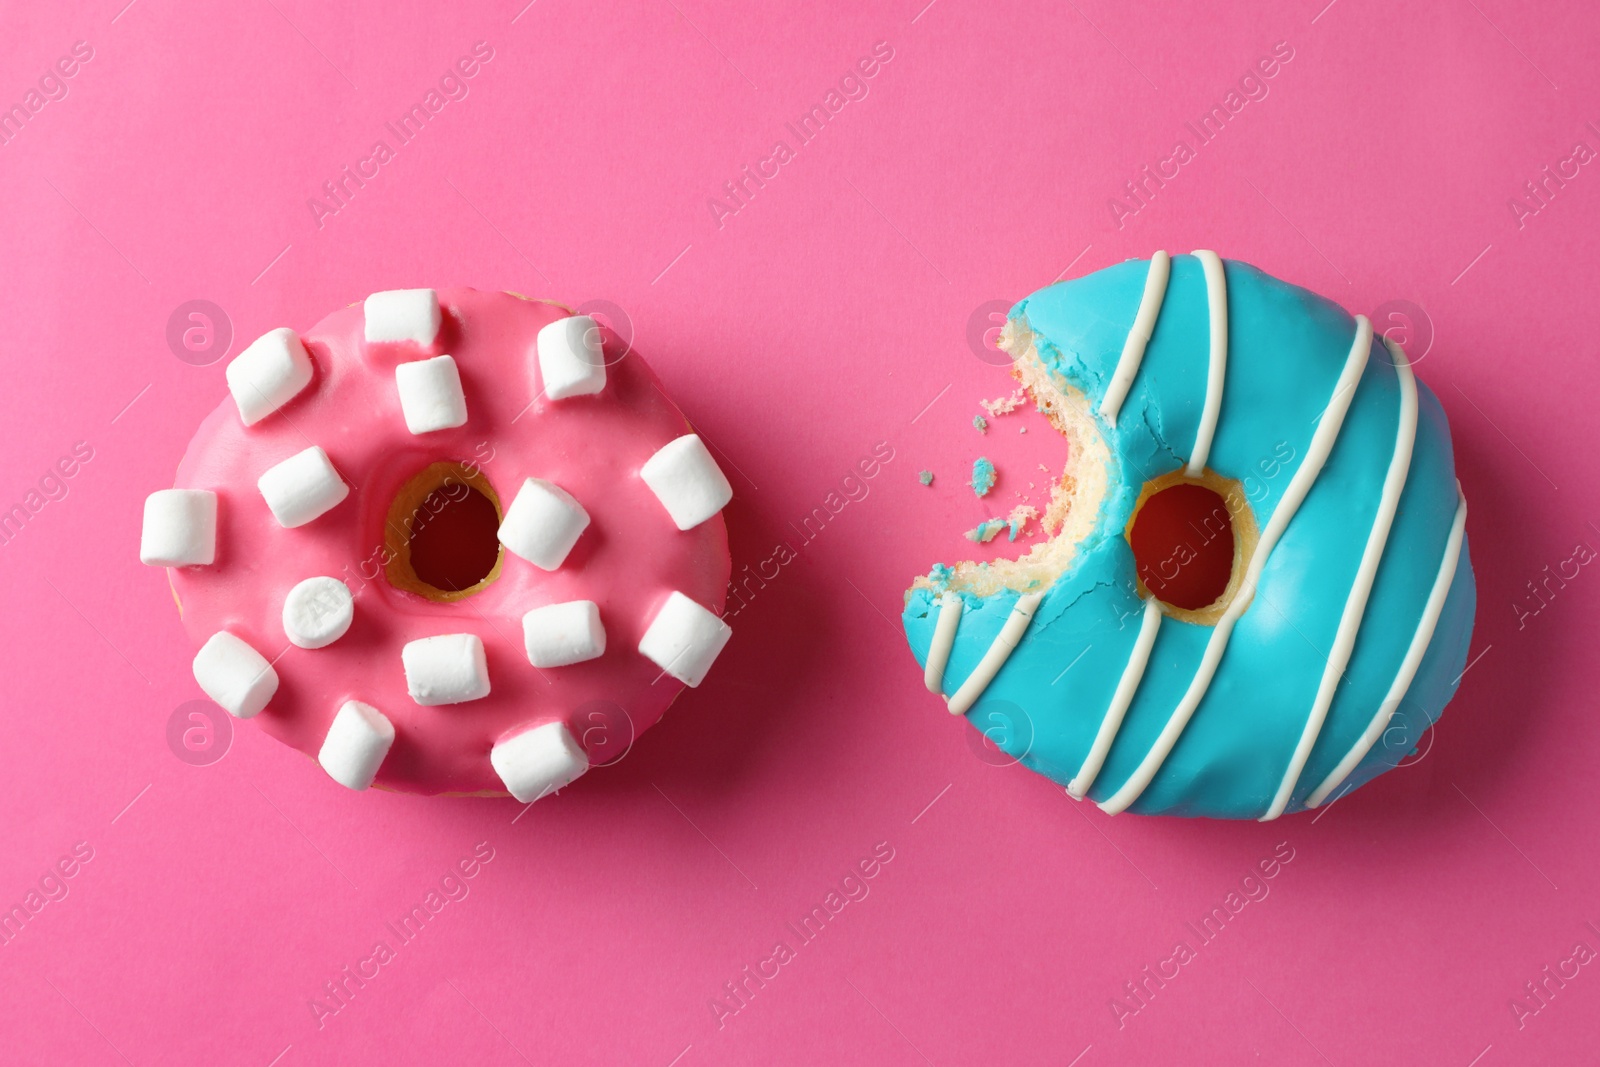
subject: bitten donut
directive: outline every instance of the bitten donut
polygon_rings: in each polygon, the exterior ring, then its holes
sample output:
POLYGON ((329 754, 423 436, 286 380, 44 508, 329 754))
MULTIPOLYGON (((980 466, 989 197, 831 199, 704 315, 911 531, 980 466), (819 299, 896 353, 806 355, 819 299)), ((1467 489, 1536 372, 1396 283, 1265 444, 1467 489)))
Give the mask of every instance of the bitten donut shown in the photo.
POLYGON ((1013 356, 1013 372, 1068 443, 1069 457, 1045 520, 1053 535, 1019 559, 936 567, 907 592, 903 624, 927 685, 1013 757, 1108 811, 1265 820, 1319 805, 1391 768, 1440 715, 1463 673, 1475 606, 1475 589, 1446 416, 1433 393, 1418 381, 1402 350, 1331 302, 1249 266, 1204 252, 1125 263, 1035 292, 1012 310, 1000 344, 1013 356))
POLYGON ((167 568, 186 630, 201 647, 192 669, 202 691, 237 718, 256 717, 270 734, 315 758, 340 784, 430 794, 507 794, 531 802, 625 752, 636 734, 655 723, 684 686, 698 686, 732 634, 720 617, 731 568, 722 510, 733 491, 712 456, 642 359, 585 315, 511 294, 464 289, 384 291, 332 314, 307 333, 275 329, 248 347, 225 368, 230 396, 203 422, 179 465, 174 488, 153 493, 145 504, 141 559, 167 568))

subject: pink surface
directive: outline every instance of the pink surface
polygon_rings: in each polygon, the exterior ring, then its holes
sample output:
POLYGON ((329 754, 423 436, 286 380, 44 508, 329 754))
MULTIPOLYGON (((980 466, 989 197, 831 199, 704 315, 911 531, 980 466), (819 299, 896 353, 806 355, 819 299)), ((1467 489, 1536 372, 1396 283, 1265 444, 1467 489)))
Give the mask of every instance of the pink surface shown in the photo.
MULTIPOLYGON (((0 281, 9 293, 0 503, 28 515, 0 546, 6 591, 0 903, 32 915, 0 950, 4 1063, 747 1063, 1584 1062, 1600 1036, 1600 885, 1594 794, 1594 580, 1563 561, 1593 558, 1594 271, 1600 95, 1588 6, 1491 0, 1408 7, 1358 0, 1234 4, 1225 16, 1094 1, 1009 10, 952 0, 779 13, 760 6, 653 0, 602 11, 562 0, 438 12, 421 4, 135 3, 11 6, 0 102, 18 102, 64 59, 0 152, 0 281), (1423 758, 1315 816, 1226 826, 1098 815, 1025 770, 992 766, 922 687, 895 620, 904 583, 992 510, 959 485, 1007 422, 978 438, 970 416, 1010 383, 967 339, 992 302, 1156 248, 1212 247, 1329 294, 1403 336, 1453 420, 1481 601, 1470 672, 1423 758), (513 802, 351 794, 249 723, 208 749, 185 637, 160 574, 136 561, 142 497, 169 482, 188 436, 224 393, 221 353, 169 348, 168 318, 190 299, 219 304, 241 344, 381 289, 435 283, 607 302, 689 416, 730 460, 734 565, 767 575, 730 608, 735 637, 714 671, 621 761, 525 813, 513 802), (1108 206, 1282 40, 1294 55, 1148 202, 1108 206), (1275 855, 1275 876, 1206 944, 1188 930, 1275 855), (438 113, 406 143, 388 130, 481 41, 493 56, 439 87, 438 113), (789 128, 885 41, 822 132, 803 145, 789 128), (369 173, 336 210, 306 205, 347 166, 369 173), (737 212, 707 206, 748 168, 767 175, 737 212), (839 905, 812 941, 787 925, 839 905), (431 917, 409 941, 393 931, 415 904, 431 917), (851 474, 873 451, 892 456, 870 480, 851 474), (837 507, 814 537, 797 532, 804 516, 837 507), (1113 1009, 1135 980, 1153 992, 1113 1009)), ((994 451, 1007 500, 1032 463, 1060 463, 1049 437, 1032 430, 994 451)))

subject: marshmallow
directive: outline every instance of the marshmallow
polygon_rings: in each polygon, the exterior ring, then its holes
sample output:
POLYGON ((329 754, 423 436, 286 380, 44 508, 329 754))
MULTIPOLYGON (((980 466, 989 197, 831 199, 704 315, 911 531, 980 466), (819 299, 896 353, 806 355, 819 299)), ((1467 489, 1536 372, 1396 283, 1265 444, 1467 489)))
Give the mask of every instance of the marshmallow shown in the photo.
POLYGON ((697 687, 731 636, 731 628, 712 612, 680 592, 673 591, 659 610, 639 643, 639 651, 671 675, 691 687, 697 687))
POLYGON ((353 619, 353 597, 344 582, 333 577, 319 576, 306 579, 294 586, 285 599, 282 614, 284 630, 291 643, 303 649, 320 649, 336 641, 348 631, 353 619))
POLYGON ((530 803, 562 788, 589 769, 588 757, 562 722, 550 722, 527 730, 497 744, 491 750, 489 761, 509 792, 519 802, 530 803))
POLYGON ((661 448, 640 468, 640 476, 655 494, 680 530, 691 529, 718 513, 732 499, 732 488, 700 437, 694 434, 687 434, 677 438, 661 448))
POLYGON ((452 356, 442 355, 435 358, 397 364, 395 374, 400 402, 408 430, 414 435, 464 425, 467 420, 467 409, 458 368, 452 356))
POLYGON ((435 636, 409 642, 402 649, 403 666, 409 694, 418 705, 428 706, 454 704, 482 698, 490 693, 490 685, 483 642, 476 634, 459 633, 435 636))
POLYGON ((522 617, 526 653, 531 664, 539 669, 564 666, 598 658, 605 652, 606 636, 600 619, 598 607, 593 601, 581 600, 549 605, 531 610, 522 617))
POLYGON ((599 329, 594 319, 588 316, 571 316, 548 324, 539 330, 536 343, 544 394, 553 400, 602 392, 606 382, 605 363, 599 329))
POLYGON ((425 347, 434 344, 441 322, 441 311, 436 292, 432 289, 410 289, 379 292, 369 295, 364 302, 364 337, 367 342, 412 342, 425 347))
POLYGON ((344 702, 334 717, 318 754, 318 762, 336 782, 353 790, 364 790, 369 787, 395 739, 396 731, 391 721, 374 707, 354 700, 344 702))
POLYGON ((313 365, 302 342, 292 329, 279 328, 270 331, 255 341, 227 365, 225 372, 227 383, 245 426, 253 425, 285 404, 309 384, 313 375, 313 365))
POLYGON ((193 660, 193 674, 201 689, 216 703, 234 717, 242 719, 253 717, 265 707, 279 686, 279 678, 271 664, 248 643, 226 631, 218 631, 203 645, 193 660))
POLYGON ((294 528, 312 521, 345 499, 349 491, 322 448, 314 445, 269 468, 258 480, 258 486, 275 518, 284 528, 294 528))
POLYGON ((508 550, 547 571, 558 568, 591 520, 576 499, 555 484, 536 478, 527 478, 521 487, 498 528, 497 537, 508 550))
POLYGON ((150 494, 145 501, 140 549, 140 561, 147 565, 169 567, 212 564, 215 558, 218 497, 213 491, 169 489, 150 494))

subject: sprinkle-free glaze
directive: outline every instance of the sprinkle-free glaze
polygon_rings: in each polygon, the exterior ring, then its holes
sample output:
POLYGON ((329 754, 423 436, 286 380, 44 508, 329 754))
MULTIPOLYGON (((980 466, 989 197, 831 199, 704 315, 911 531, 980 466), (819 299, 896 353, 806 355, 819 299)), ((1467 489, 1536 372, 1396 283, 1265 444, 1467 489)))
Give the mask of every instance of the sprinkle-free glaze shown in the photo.
MULTIPOLYGON (((1108 488, 1095 524, 1066 572, 1043 591, 1030 626, 968 713, 981 719, 989 706, 1030 726, 1004 733, 1011 756, 1066 786, 1082 774, 1088 795, 1108 810, 1257 819, 1303 809, 1368 781, 1409 753, 1452 696, 1466 657, 1476 598, 1447 423, 1438 401, 1371 332, 1370 326, 1325 299, 1243 264, 1200 253, 1156 265, 1134 260, 1036 292, 1013 309, 1049 372, 1087 396, 1112 457, 1108 488), (1206 468, 1242 484, 1263 535, 1240 595, 1245 605, 1211 627, 1169 616, 1153 626, 1137 591, 1135 562, 1124 532, 1144 482, 1190 466, 1199 447, 1206 468), (1161 274, 1167 275, 1154 328, 1129 381, 1128 337, 1141 334, 1161 274), (1410 442, 1402 479, 1395 451, 1410 442)), ((966 595, 943 675, 944 694, 958 692, 1028 591, 966 595)), ((902 620, 917 661, 926 663, 937 625, 941 588, 911 590, 902 620)))

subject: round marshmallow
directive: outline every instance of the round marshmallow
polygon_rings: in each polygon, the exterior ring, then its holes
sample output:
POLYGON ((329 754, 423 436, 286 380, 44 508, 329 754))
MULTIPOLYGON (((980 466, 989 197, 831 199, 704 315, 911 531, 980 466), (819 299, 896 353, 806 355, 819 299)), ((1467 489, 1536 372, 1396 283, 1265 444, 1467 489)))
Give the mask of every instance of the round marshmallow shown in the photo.
POLYGON ((283 610, 283 627, 290 642, 303 649, 320 649, 336 641, 348 631, 353 619, 353 598, 346 584, 338 578, 319 576, 303 580, 293 587, 285 599, 283 610))

